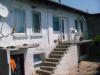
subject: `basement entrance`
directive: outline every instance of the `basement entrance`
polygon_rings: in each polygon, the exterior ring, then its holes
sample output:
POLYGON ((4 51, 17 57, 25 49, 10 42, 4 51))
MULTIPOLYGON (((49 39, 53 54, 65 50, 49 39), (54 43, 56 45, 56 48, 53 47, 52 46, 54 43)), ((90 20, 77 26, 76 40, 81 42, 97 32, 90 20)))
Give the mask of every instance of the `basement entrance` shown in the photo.
POLYGON ((11 55, 11 56, 14 60, 16 64, 16 70, 14 72, 12 71, 11 75, 25 75, 24 72, 24 54, 18 54, 14 55, 11 55))

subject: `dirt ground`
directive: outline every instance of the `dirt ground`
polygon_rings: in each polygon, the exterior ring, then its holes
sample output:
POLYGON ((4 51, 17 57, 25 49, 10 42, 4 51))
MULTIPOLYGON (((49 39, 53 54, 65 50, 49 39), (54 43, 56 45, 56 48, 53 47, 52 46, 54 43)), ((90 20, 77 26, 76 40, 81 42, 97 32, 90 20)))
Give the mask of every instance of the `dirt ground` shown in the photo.
POLYGON ((88 58, 80 62, 79 67, 79 71, 78 75, 100 75, 100 58, 91 57, 93 58, 88 58))

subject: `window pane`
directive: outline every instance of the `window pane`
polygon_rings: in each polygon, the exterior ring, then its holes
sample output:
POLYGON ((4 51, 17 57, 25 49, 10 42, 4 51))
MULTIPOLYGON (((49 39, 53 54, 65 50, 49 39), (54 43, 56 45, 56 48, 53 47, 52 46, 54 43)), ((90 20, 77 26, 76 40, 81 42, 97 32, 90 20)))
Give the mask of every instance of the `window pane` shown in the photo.
POLYGON ((78 32, 78 20, 75 20, 75 28, 78 32))
POLYGON ((25 31, 25 11, 24 11, 20 9, 14 9, 13 14, 13 25, 17 26, 16 27, 16 33, 24 33, 25 31))
POLYGON ((60 30, 59 23, 59 17, 53 17, 53 30, 55 31, 59 31, 60 30))
POLYGON ((35 54, 34 57, 34 62, 42 61, 41 56, 40 54, 35 54))
POLYGON ((80 21, 81 32, 83 32, 83 23, 84 22, 80 21))
POLYGON ((41 33, 40 32, 40 13, 33 13, 33 32, 41 33))

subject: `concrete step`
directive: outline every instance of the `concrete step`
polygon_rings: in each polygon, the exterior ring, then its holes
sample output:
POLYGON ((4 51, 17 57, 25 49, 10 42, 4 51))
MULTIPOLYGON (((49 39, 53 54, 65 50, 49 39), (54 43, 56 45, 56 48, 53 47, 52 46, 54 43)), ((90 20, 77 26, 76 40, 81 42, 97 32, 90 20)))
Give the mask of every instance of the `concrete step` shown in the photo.
POLYGON ((45 66, 49 66, 56 67, 57 64, 58 66, 58 62, 54 62, 46 61, 41 65, 45 66))
POLYGON ((56 67, 46 66, 41 66, 40 69, 48 70, 49 71, 54 71, 52 70, 56 69, 56 67))
POLYGON ((54 62, 59 62, 60 59, 58 58, 48 58, 46 59, 45 60, 45 61, 54 62))
POLYGON ((44 63, 43 61, 41 68, 40 66, 40 70, 35 71, 40 75, 49 75, 53 74, 53 73, 56 68, 56 67, 59 63, 61 59, 64 55, 66 52, 67 54, 67 52, 69 45, 67 42, 63 41, 64 42, 59 43, 54 50, 50 53, 49 58, 45 59, 44 63))
POLYGON ((50 75, 54 72, 50 71, 49 71, 41 69, 40 70, 36 70, 36 73, 40 75, 50 75))
POLYGON ((54 51, 67 51, 69 49, 63 48, 55 48, 54 51))
POLYGON ((64 56, 60 54, 59 54, 50 54, 49 57, 52 58, 60 58, 64 56))
POLYGON ((62 55, 67 52, 65 51, 53 51, 49 54, 57 54, 62 55))
POLYGON ((67 43, 60 43, 57 45, 70 45, 67 43))
POLYGON ((57 45, 56 48, 68 48, 68 45, 57 45))

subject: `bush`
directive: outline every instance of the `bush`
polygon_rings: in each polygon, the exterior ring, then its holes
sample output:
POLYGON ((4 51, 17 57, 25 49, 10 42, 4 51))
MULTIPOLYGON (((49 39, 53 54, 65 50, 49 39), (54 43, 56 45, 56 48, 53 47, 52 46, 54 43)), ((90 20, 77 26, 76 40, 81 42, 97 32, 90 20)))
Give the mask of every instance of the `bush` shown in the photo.
POLYGON ((93 45, 96 45, 100 43, 100 35, 96 35, 93 39, 93 45))

